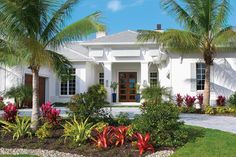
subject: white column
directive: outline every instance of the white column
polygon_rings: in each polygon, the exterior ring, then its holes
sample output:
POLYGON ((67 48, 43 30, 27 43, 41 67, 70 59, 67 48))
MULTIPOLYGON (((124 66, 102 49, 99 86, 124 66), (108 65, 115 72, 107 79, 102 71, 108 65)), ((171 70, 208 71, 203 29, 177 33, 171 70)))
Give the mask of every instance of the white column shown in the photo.
POLYGON ((144 87, 149 85, 149 69, 148 62, 142 62, 140 63, 141 65, 141 83, 140 81, 141 85, 141 88, 145 88, 144 87))
POLYGON ((107 100, 110 104, 112 102, 111 97, 112 92, 110 87, 112 79, 112 64, 111 62, 108 62, 104 63, 104 87, 106 88, 107 92, 107 100))

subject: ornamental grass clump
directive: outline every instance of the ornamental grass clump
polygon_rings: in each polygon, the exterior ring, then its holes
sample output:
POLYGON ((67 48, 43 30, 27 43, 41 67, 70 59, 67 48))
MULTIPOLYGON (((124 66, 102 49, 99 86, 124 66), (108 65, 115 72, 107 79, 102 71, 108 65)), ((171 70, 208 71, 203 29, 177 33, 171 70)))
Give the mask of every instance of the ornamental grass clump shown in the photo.
POLYGON ((52 107, 51 102, 46 102, 48 103, 42 104, 41 109, 41 113, 44 120, 44 121, 48 122, 53 125, 55 126, 60 124, 61 117, 60 116, 60 110, 57 109, 52 107))
POLYGON ((15 122, 17 114, 18 114, 18 110, 16 106, 13 104, 11 103, 7 105, 8 106, 3 107, 4 112, 3 117, 5 121, 11 122, 15 122))

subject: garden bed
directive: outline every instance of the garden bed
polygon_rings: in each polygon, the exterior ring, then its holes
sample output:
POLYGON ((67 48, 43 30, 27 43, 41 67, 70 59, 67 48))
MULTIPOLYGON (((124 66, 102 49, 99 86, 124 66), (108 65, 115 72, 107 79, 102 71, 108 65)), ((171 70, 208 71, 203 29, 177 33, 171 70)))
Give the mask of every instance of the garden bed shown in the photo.
MULTIPOLYGON (((101 150, 97 149, 94 145, 90 144, 82 145, 77 144, 69 140, 65 141, 64 142, 64 138, 61 138, 61 137, 63 133, 63 129, 61 128, 59 129, 53 130, 53 136, 42 141, 38 139, 38 138, 34 136, 31 138, 25 137, 27 138, 20 138, 20 139, 16 141, 12 140, 12 136, 11 135, 7 135, 3 137, 1 137, 0 141, 0 147, 5 148, 12 148, 12 149, 16 148, 33 149, 54 150, 61 152, 80 155, 86 156, 97 157, 122 157, 126 156, 133 157, 139 156, 139 151, 129 144, 127 144, 123 146, 117 147, 113 147, 105 150, 101 150)), ((172 152, 170 148, 166 149, 171 151, 170 152, 166 151, 164 152, 168 153, 172 152)), ((150 152, 146 152, 144 155, 145 156, 151 153, 150 152)), ((164 148, 157 150, 158 151, 164 150, 162 149, 164 148)))

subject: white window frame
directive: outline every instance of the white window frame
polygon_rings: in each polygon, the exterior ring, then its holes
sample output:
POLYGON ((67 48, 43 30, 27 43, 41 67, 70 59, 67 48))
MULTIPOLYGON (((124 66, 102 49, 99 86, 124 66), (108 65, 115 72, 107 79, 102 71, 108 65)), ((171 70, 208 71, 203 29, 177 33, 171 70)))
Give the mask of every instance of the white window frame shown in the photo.
POLYGON ((203 91, 205 87, 204 88, 205 79, 203 79, 202 80, 203 76, 205 76, 205 67, 203 68, 202 66, 206 64, 202 62, 197 62, 196 65, 196 91, 203 91), (204 81, 202 82, 204 83, 199 85, 198 82, 199 81, 204 81), (198 69, 200 69, 201 73, 200 74, 198 73, 198 69), (201 67, 199 68, 198 67, 198 63, 201 67), (199 89, 198 90, 198 86, 202 87, 199 89), (197 79, 199 78, 197 77, 200 76, 201 79, 197 79))
POLYGON ((67 94, 62 94, 61 91, 62 86, 61 88, 62 82, 61 80, 60 83, 60 96, 72 96, 76 94, 76 72, 76 68, 73 68, 71 69, 75 71, 75 72, 70 75, 73 77, 75 77, 75 93, 73 94, 69 94, 70 92, 69 81, 71 80, 68 80, 66 81, 67 85, 67 94))
POLYGON ((149 72, 149 80, 150 86, 152 86, 151 83, 151 79, 155 79, 157 82, 156 86, 157 84, 158 86, 158 76, 158 72, 154 71, 150 71, 152 72, 149 72), (157 75, 156 77, 151 77, 151 73, 156 73, 157 75))
POLYGON ((99 72, 98 75, 98 83, 101 85, 105 86, 104 85, 104 72, 99 72), (103 74, 103 76, 102 78, 100 74, 103 74), (103 83, 101 84, 101 80, 103 80, 103 83))

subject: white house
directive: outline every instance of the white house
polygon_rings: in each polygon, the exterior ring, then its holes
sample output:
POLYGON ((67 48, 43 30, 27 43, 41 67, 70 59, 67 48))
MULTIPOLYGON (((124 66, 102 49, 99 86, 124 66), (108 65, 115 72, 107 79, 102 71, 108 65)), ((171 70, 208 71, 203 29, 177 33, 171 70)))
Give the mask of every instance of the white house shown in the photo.
MULTIPOLYGON (((45 101, 58 102, 68 102, 71 96, 77 93, 85 92, 89 86, 100 83, 104 85, 108 92, 108 101, 111 102, 111 91, 110 86, 111 82, 118 82, 119 86, 117 92, 117 103, 130 105, 135 104, 135 96, 136 92, 134 87, 137 82, 143 87, 156 84, 158 80, 158 75, 161 86, 170 87, 173 95, 179 93, 193 95, 203 92, 204 86, 204 64, 200 54, 185 55, 183 56, 173 53, 165 52, 153 42, 147 42, 143 44, 138 43, 137 38, 138 32, 128 30, 126 31, 111 35, 107 35, 103 32, 97 33, 97 38, 92 40, 81 42, 72 42, 57 50, 57 52, 66 56, 73 64, 73 79, 66 82, 62 82, 58 80, 51 70, 45 67, 40 70, 40 97, 41 103, 45 101), (165 65, 159 66, 160 61, 167 61, 165 65), (159 73, 156 71, 159 67, 159 73)), ((211 104, 213 104, 218 95, 230 96, 236 89, 236 53, 218 53, 211 71, 211 104)), ((21 84, 31 84, 31 71, 23 66, 10 67, 0 66, 0 93, 2 93, 11 87, 21 84)))

